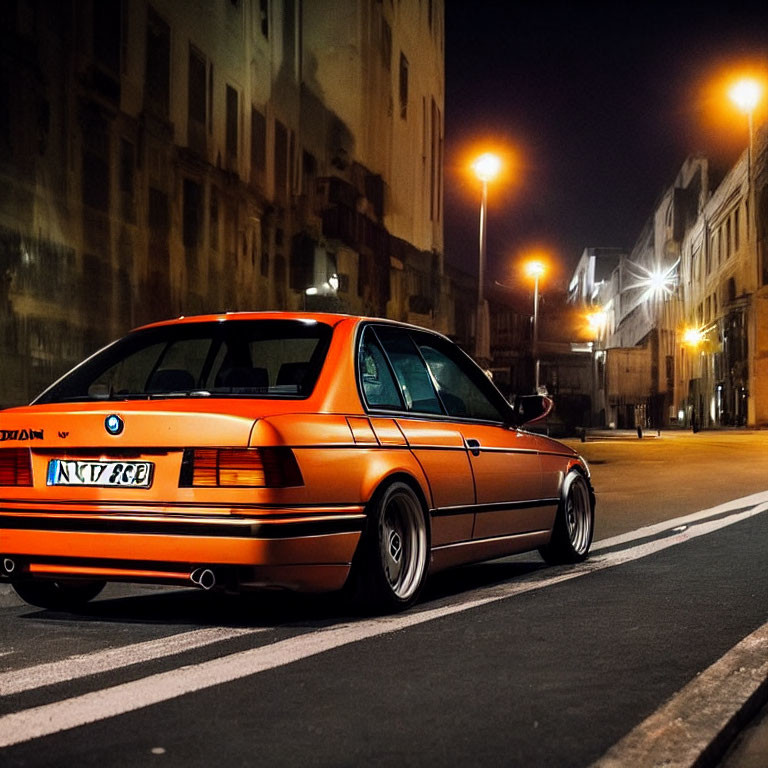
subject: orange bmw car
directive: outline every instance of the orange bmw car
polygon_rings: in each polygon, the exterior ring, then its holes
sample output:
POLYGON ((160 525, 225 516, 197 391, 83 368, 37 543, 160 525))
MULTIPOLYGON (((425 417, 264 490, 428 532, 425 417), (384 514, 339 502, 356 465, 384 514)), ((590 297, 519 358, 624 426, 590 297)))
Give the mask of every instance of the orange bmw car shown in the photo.
POLYGON ((284 588, 306 592, 346 589, 370 609, 391 612, 415 602, 428 574, 447 567, 537 549, 548 562, 577 562, 587 557, 594 529, 594 496, 585 462, 570 447, 520 428, 547 413, 549 400, 536 396, 518 398, 512 406, 473 361, 443 335, 387 320, 338 315, 274 312, 187 317, 142 327, 99 351, 48 388, 29 406, 0 411, 0 573, 29 604, 52 608, 74 608, 95 596, 110 581, 186 584, 208 589, 284 588))

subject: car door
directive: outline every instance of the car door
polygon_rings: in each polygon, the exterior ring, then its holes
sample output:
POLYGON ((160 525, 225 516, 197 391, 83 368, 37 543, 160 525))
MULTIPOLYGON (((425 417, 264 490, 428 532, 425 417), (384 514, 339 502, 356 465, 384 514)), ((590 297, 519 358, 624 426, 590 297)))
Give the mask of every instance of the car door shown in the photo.
MULTIPOLYGON (((432 497, 431 522, 432 546, 436 547, 471 540, 474 521, 475 490, 469 458, 463 434, 456 424, 447 420, 432 380, 424 362, 406 329, 387 325, 368 325, 363 332, 360 345, 359 364, 361 388, 370 415, 391 415, 427 477, 432 497)), ((387 420, 372 418, 372 425, 387 420)))
POLYGON ((542 475, 541 458, 536 446, 536 437, 509 427, 510 407, 479 367, 450 342, 434 334, 416 332, 412 335, 436 385, 441 402, 450 416, 455 418, 469 452, 476 493, 476 511, 473 539, 485 539, 544 530, 550 526, 552 500, 542 501, 542 475))

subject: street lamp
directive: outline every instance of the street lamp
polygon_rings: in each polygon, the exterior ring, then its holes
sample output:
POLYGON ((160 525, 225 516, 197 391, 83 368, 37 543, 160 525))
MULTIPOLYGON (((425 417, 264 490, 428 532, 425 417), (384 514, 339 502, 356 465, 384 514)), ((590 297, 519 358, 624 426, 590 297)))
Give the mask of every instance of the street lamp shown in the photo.
MULTIPOLYGON (((729 91, 729 96, 732 101, 742 112, 746 113, 748 120, 748 139, 747 172, 748 190, 751 210, 750 220, 755 222, 755 213, 753 208, 752 189, 754 138, 753 114, 762 96, 762 84, 754 78, 742 78, 733 84, 729 91)), ((750 238, 753 231, 750 230, 750 238)))
POLYGON ((540 362, 538 354, 538 314, 539 292, 539 279, 545 273, 546 268, 542 261, 533 260, 526 263, 525 268, 526 274, 534 279, 534 304, 533 327, 533 350, 535 361, 535 393, 539 393, 540 379, 540 362))
POLYGON ((488 183, 494 180, 498 175, 501 169, 501 161, 498 156, 490 152, 486 152, 478 157, 472 165, 475 173, 482 185, 479 234, 479 255, 478 298, 475 349, 476 360, 490 361, 490 334, 488 308, 484 296, 484 287, 486 256, 487 224, 487 199, 488 183))
MULTIPOLYGON (((753 114, 762 96, 763 85, 759 81, 753 78, 743 78, 734 84, 729 91, 729 96, 739 109, 747 114, 748 122, 747 179, 747 198, 748 202, 747 221, 748 238, 755 261, 756 281, 755 285, 756 289, 760 287, 763 271, 757 247, 757 221, 755 208, 754 171, 754 135, 753 114)), ((749 380, 748 385, 751 392, 755 391, 754 371, 755 365, 749 365, 749 380)), ((748 415, 748 421, 752 420, 748 415)))

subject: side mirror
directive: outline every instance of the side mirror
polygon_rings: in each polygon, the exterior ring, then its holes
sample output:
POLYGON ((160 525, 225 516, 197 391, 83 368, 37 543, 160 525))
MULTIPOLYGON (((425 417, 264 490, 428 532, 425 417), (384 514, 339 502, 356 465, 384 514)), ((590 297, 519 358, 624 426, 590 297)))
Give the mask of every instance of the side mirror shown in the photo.
POLYGON ((518 426, 535 422, 544 418, 551 412, 553 405, 553 401, 549 397, 542 395, 527 395, 525 396, 516 396, 512 404, 515 420, 515 424, 518 426))

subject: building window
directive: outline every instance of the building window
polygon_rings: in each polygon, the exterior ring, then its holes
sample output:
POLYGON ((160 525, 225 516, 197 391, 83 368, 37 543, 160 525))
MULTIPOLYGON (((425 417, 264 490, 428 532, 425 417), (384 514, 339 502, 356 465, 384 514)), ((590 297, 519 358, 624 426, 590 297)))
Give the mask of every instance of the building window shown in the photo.
POLYGON ((739 208, 737 207, 734 212, 734 249, 738 251, 740 244, 740 233, 739 229, 740 225, 740 221, 739 208))
POLYGON ((192 249, 196 248, 199 243, 201 206, 202 200, 202 187, 198 184, 186 178, 183 185, 183 244, 185 248, 192 249))
POLYGON ((168 196, 162 191, 150 186, 148 198, 148 225, 151 233, 156 236, 163 237, 168 234, 169 226, 168 196))
POLYGON ((101 67, 117 77, 120 73, 121 27, 122 17, 120 0, 100 0, 93 5, 93 44, 94 58, 101 67))
POLYGON ((390 25, 387 20, 382 18, 381 23, 381 57, 383 66, 387 71, 391 71, 392 45, 392 30, 390 25))
POLYGON ((83 145, 82 162, 82 200, 83 204, 99 211, 108 212, 110 205, 110 187, 109 138, 107 127, 105 121, 98 119, 92 119, 83 131, 88 137, 83 145))
POLYGON ((210 196, 209 221, 209 230, 210 248, 216 252, 219 247, 219 208, 218 191, 216 187, 211 187, 210 196))
POLYGON ((260 271, 262 276, 267 277, 269 274, 269 235, 268 228, 262 224, 261 229, 261 248, 260 271))
POLYGON ((208 72, 208 133, 213 134, 213 116, 214 94, 214 78, 213 69, 214 71, 213 63, 211 63, 208 72))
POLYGON ((227 158, 235 160, 237 158, 238 138, 238 94, 235 89, 228 85, 226 87, 226 152, 227 158))
POLYGON ((119 181, 121 201, 121 210, 122 216, 125 221, 131 222, 135 221, 134 197, 134 186, 135 150, 134 146, 130 141, 121 138, 120 143, 120 176, 119 181))
POLYGON ((6 147, 10 147, 11 125, 10 117, 11 113, 10 88, 7 80, 0 78, 0 142, 6 147))
POLYGON ((206 147, 206 61, 203 55, 190 45, 188 66, 188 146, 204 155, 206 147))
POLYGON ((401 51, 400 57, 399 76, 399 91, 400 113, 401 118, 406 119, 407 117, 408 95, 408 61, 401 51))
POLYGON ((266 120, 264 115, 252 107, 251 116, 251 179, 252 183, 258 180, 263 182, 263 176, 266 170, 266 120))
POLYGON ((169 114, 170 90, 170 27, 153 9, 149 7, 147 20, 146 65, 145 102, 160 115, 167 118, 169 114))
POLYGON ((286 127, 279 121, 275 121, 275 130, 274 162, 275 184, 275 195, 281 199, 285 199, 287 184, 288 137, 286 127))
POLYGON ((265 39, 269 39, 269 0, 259 0, 260 29, 262 34, 265 39))

